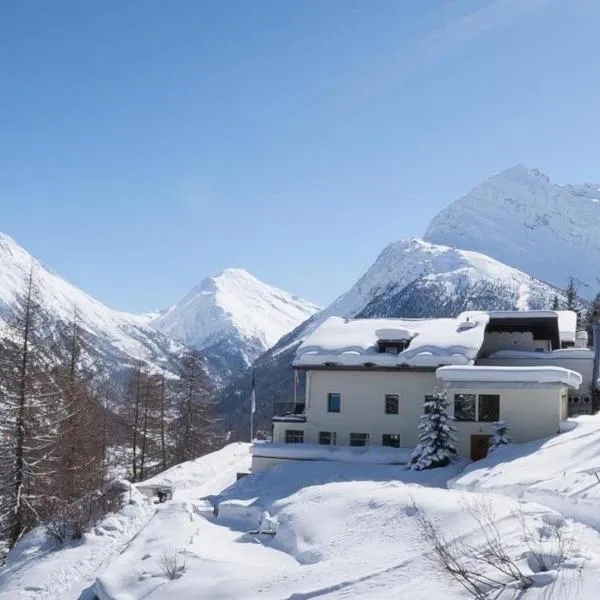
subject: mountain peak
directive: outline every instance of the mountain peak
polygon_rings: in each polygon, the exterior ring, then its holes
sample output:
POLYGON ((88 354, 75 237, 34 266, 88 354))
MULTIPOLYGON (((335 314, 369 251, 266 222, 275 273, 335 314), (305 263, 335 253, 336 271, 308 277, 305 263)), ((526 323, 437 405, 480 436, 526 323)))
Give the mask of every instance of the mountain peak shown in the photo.
POLYGON ((162 332, 204 351, 217 345, 237 348, 247 366, 261 353, 276 343, 280 338, 319 310, 319 306, 264 283, 242 268, 226 268, 215 276, 207 277, 177 304, 153 322, 153 326, 162 332))
POLYGON ((575 276, 582 282, 581 295, 592 297, 600 284, 600 240, 597 235, 600 224, 600 189, 592 184, 562 186, 552 182, 549 177, 537 170, 518 164, 491 177, 438 213, 430 223, 424 236, 427 241, 479 252, 493 257, 504 263, 560 287, 565 287, 570 276, 575 276))

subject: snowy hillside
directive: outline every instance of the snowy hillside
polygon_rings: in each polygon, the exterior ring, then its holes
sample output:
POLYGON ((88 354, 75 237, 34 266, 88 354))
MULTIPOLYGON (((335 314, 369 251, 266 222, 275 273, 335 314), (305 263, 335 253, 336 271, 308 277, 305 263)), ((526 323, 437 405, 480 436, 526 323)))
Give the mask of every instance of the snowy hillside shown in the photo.
POLYGON ((222 377, 226 377, 247 367, 261 354, 276 343, 279 339, 319 310, 318 306, 260 281, 242 269, 227 269, 217 276, 204 279, 200 285, 190 291, 187 296, 151 323, 155 328, 169 336, 201 350, 222 377))
MULTIPOLYGON (((482 254, 432 244, 416 238, 390 244, 379 256, 375 262, 350 290, 285 337, 256 361, 255 368, 259 412, 270 418, 273 403, 291 399, 293 387, 291 365, 296 348, 302 339, 330 316, 349 317, 453 317, 465 310, 549 309, 556 293, 561 294, 555 288, 482 254)), ((233 413, 231 427, 235 427, 235 421, 249 412, 243 402, 249 400, 249 382, 247 374, 234 380, 223 392, 223 410, 228 413, 233 413)))
POLYGON ((364 598, 370 600, 394 598, 464 600, 472 597, 442 570, 423 531, 421 516, 429 520, 451 545, 454 556, 481 556, 473 568, 487 579, 497 600, 563 598, 570 600, 596 600, 600 572, 600 522, 594 509, 587 524, 580 522, 576 515, 548 506, 540 494, 521 502, 514 490, 550 475, 553 479, 553 498, 570 498, 576 488, 582 498, 586 494, 584 477, 600 460, 600 423, 579 421, 580 433, 564 434, 553 440, 498 450, 498 457, 475 463, 461 473, 464 463, 430 471, 415 472, 400 466, 309 461, 287 463, 236 482, 236 473, 248 469, 248 445, 236 444, 158 475, 157 482, 175 485, 174 499, 154 507, 134 490, 132 503, 108 518, 80 542, 53 552, 39 530, 27 535, 9 555, 6 566, 0 570, 0 600, 131 600, 144 598, 148 600, 255 600, 364 598), (529 588, 523 593, 513 576, 499 570, 486 557, 498 539, 504 564, 516 567, 529 588), (182 568, 175 580, 167 578, 163 562, 168 555, 182 568), (485 479, 492 479, 491 495, 485 493, 485 479), (274 537, 256 531, 274 531, 274 537))
POLYGON ((74 319, 75 310, 89 350, 87 357, 91 358, 91 353, 109 367, 119 368, 137 358, 149 364, 168 367, 174 357, 181 353, 182 347, 147 325, 144 317, 112 310, 74 286, 44 266, 6 234, 0 234, 0 313, 4 318, 24 295, 29 274, 32 267, 36 298, 50 324, 69 323, 74 319))
POLYGON ((535 169, 528 169, 521 165, 517 165, 493 176, 444 209, 431 222, 423 238, 431 242, 481 252, 557 286, 565 287, 569 276, 574 276, 581 286, 580 293, 589 298, 594 296, 600 288, 600 184, 591 184, 559 186, 535 169))

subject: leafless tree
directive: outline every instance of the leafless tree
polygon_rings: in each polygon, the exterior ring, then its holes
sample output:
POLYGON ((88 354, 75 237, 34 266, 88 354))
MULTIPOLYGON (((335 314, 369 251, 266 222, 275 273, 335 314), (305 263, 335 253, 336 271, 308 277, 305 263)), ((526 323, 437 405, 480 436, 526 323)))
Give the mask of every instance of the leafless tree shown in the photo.
POLYGON ((177 404, 177 414, 172 423, 172 436, 174 440, 174 461, 178 463, 196 458, 214 449, 217 442, 216 423, 212 392, 200 352, 192 350, 183 359, 179 379, 175 385, 175 396, 177 404))
POLYGON ((44 319, 43 313, 37 299, 33 264, 26 279, 25 293, 19 300, 12 315, 7 322, 9 334, 4 346, 0 363, 0 378, 2 382, 0 437, 0 523, 3 536, 9 547, 13 546, 28 529, 37 521, 41 504, 47 496, 52 474, 52 454, 56 447, 57 423, 61 417, 58 388, 48 373, 48 350, 51 346, 52 334, 51 327, 44 319))

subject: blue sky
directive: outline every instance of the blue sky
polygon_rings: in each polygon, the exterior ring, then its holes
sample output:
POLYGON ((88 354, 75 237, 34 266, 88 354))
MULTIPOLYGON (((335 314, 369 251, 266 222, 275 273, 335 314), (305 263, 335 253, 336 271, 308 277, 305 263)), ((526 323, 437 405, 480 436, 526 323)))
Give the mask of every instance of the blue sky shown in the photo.
POLYGON ((101 2, 24 0, 0 3, 0 228, 73 283, 117 309, 141 311, 171 304, 204 277, 230 266, 243 267, 265 281, 325 305, 347 289, 390 241, 421 234, 434 213, 488 176, 517 162, 541 169, 559 182, 600 181, 597 145, 600 129, 597 25, 600 20, 600 3, 595 0, 208 0, 105 0, 101 2))

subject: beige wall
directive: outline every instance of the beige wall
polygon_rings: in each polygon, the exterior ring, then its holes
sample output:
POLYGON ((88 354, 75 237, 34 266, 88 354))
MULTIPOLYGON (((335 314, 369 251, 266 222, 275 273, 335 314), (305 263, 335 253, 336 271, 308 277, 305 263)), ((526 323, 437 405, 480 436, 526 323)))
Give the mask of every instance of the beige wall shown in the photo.
MULTIPOLYGON (((512 441, 516 443, 521 443, 558 434, 562 416, 566 417, 566 400, 567 388, 561 385, 543 388, 536 387, 532 388, 500 389, 488 386, 484 388, 462 387, 457 383, 448 388, 448 397, 450 405, 449 414, 454 414, 454 394, 498 394, 500 398, 500 420, 506 422, 510 428, 509 435, 512 441)), ((455 421, 457 432, 457 448, 460 455, 470 456, 470 435, 475 434, 491 435, 493 431, 493 423, 483 422, 467 422, 455 421)))
POLYGON ((274 423, 274 442, 285 442, 285 429, 303 429, 305 433, 305 443, 318 443, 318 431, 336 431, 338 445, 348 445, 350 432, 370 434, 370 445, 381 445, 382 434, 400 434, 400 445, 408 448, 417 444, 417 425, 423 410, 424 397, 431 394, 436 384, 435 372, 339 371, 309 371, 307 379, 307 405, 306 409, 307 423, 303 426, 293 423, 274 423), (340 392, 342 397, 341 413, 327 413, 327 397, 329 392, 340 392), (399 415, 385 414, 385 394, 399 394, 399 415))
MULTIPOLYGON (((275 422, 273 442, 284 443, 286 429, 304 430, 304 442, 317 444, 319 431, 336 432, 338 445, 348 445, 350 432, 369 433, 371 445, 381 445, 381 437, 384 433, 400 435, 400 446, 413 448, 418 442, 418 424, 423 411, 424 397, 432 393, 437 384, 434 372, 333 371, 309 371, 307 379, 307 423, 275 422), (385 394, 399 394, 399 415, 385 415, 385 394), (331 392, 341 392, 341 413, 327 413, 327 395, 331 392)), ((508 423, 512 440, 518 443, 554 435, 559 431, 563 398, 567 393, 567 388, 561 385, 518 388, 495 388, 487 383, 455 384, 448 390, 449 414, 454 415, 454 393, 500 394, 500 419, 508 423)), ((470 456, 470 435, 475 434, 492 434, 493 423, 473 422, 456 422, 459 454, 470 456)))

